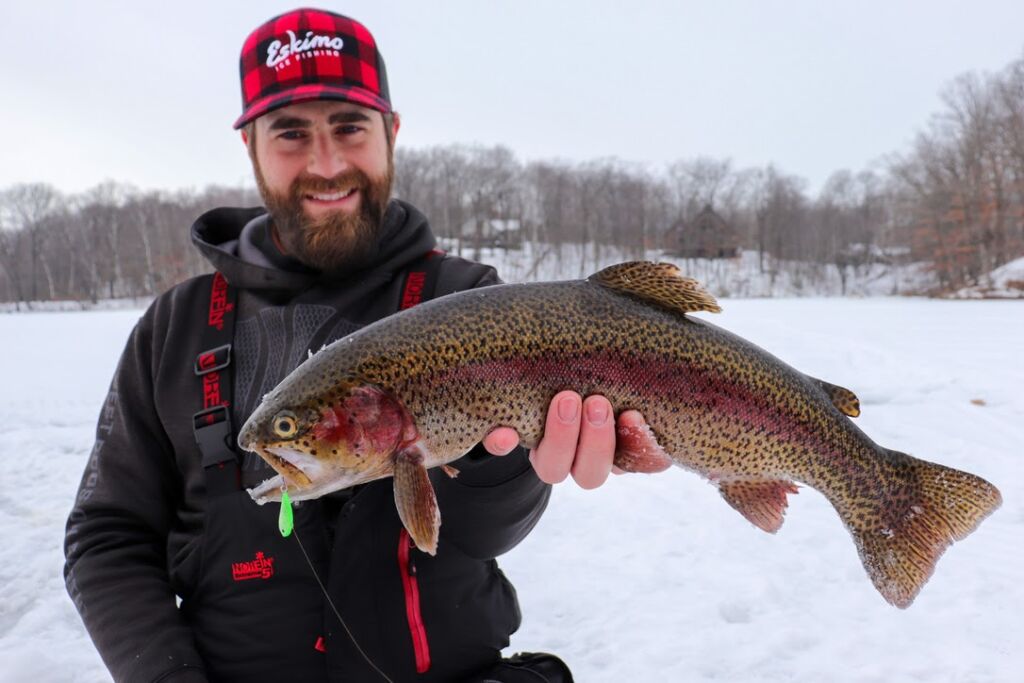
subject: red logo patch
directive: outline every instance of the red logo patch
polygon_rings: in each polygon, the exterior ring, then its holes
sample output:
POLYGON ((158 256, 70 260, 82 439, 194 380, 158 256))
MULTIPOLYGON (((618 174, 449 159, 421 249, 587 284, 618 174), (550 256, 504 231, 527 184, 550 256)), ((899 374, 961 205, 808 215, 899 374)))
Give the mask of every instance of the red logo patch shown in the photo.
POLYGON ((274 561, 274 557, 266 557, 263 552, 259 551, 255 553, 255 559, 232 564, 232 577, 234 581, 240 581, 252 579, 260 579, 264 580, 272 577, 274 572, 273 565, 274 561))
POLYGON ((401 311, 410 308, 421 302, 426 273, 421 271, 409 272, 400 307, 401 311))
POLYGON ((206 409, 223 404, 220 391, 220 378, 218 372, 211 372, 203 376, 203 391, 204 409, 206 409))
POLYGON ((219 330, 223 329, 225 314, 233 310, 234 305, 228 302, 227 294, 228 284, 223 275, 218 271, 214 276, 212 286, 208 317, 208 325, 219 330))

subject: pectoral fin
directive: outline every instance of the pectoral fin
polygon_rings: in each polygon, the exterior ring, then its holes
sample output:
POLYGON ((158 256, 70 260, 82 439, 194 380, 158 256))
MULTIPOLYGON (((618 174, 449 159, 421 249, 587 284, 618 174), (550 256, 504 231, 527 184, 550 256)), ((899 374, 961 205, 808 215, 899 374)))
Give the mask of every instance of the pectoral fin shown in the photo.
POLYGON ((658 473, 667 469, 674 463, 671 458, 658 443, 655 436, 649 426, 645 423, 638 426, 624 426, 620 424, 617 428, 616 450, 613 464, 626 472, 658 473))
POLYGON ((718 482, 718 487, 723 498, 749 521, 766 532, 774 533, 782 526, 785 510, 788 504, 787 494, 799 492, 796 486, 792 481, 778 480, 735 480, 718 482))
POLYGON ((394 494, 396 505, 400 519, 418 548, 432 555, 436 554, 439 530, 441 520, 434 491, 424 464, 423 454, 414 446, 398 452, 395 456, 394 477, 394 494))

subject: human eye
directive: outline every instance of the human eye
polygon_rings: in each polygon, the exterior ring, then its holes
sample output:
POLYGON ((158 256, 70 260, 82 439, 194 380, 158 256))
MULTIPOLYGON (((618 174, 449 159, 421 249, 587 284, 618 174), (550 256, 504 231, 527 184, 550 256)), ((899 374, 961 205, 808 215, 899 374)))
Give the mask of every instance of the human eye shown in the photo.
POLYGON ((278 134, 278 139, 289 141, 295 141, 303 139, 306 137, 305 131, 298 129, 288 129, 290 130, 285 130, 278 134))
POLYGON ((336 133, 342 136, 348 137, 357 135, 365 130, 365 128, 356 124, 348 123, 350 124, 342 124, 336 127, 336 133))

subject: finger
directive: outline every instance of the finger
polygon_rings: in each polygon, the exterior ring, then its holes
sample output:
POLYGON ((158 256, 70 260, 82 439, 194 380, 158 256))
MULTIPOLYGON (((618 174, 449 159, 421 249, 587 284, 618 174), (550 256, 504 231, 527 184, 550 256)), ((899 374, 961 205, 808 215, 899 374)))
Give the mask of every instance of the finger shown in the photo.
POLYGON ((578 393, 565 391, 556 395, 550 404, 546 420, 544 435, 537 447, 530 455, 530 459, 539 478, 546 483, 553 484, 563 481, 569 474, 575 455, 580 428, 580 415, 582 400, 578 393))
POLYGON ((617 421, 618 427, 639 427, 645 424, 645 420, 640 412, 636 410, 627 410, 621 413, 617 421))
POLYGON ((486 450, 493 455, 500 456, 506 455, 514 449, 519 443, 519 436, 515 429, 508 427, 497 427, 490 432, 483 440, 483 445, 486 450))
POLYGON ((587 398, 583 403, 583 418, 577 448, 571 471, 574 479, 581 488, 592 489, 600 486, 605 482, 611 470, 615 447, 615 420, 610 402, 604 396, 594 395, 587 398))

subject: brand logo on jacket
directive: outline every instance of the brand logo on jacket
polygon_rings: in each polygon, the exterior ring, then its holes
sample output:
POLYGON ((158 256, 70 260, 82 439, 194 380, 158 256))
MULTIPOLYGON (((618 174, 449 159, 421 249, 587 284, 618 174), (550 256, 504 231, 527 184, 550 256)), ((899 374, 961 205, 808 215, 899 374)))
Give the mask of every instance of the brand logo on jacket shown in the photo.
POLYGON ((401 311, 419 304, 422 299, 424 285, 426 277, 426 272, 422 271, 412 271, 408 275, 400 306, 401 311))
POLYGON ((291 57, 297 61, 319 56, 329 56, 340 57, 340 51, 343 47, 344 41, 340 36, 318 35, 308 30, 302 39, 298 39, 293 31, 287 30, 288 42, 276 39, 268 45, 266 65, 277 70, 287 67, 291 64, 291 57))
MULTIPOLYGON (((218 372, 212 372, 203 376, 203 393, 204 409, 208 409, 220 405, 229 405, 222 398, 220 388, 220 376, 218 372)), ((211 414, 209 422, 212 422, 213 417, 211 414)))
POLYGON ((232 577, 235 582, 253 579, 258 579, 265 580, 271 578, 274 573, 274 557, 268 557, 261 551, 257 551, 253 560, 245 561, 232 564, 232 577))
POLYGON ((225 314, 233 310, 234 305, 228 302, 227 295, 228 283, 222 274, 217 272, 213 279, 208 318, 208 325, 219 330, 223 329, 225 314))

